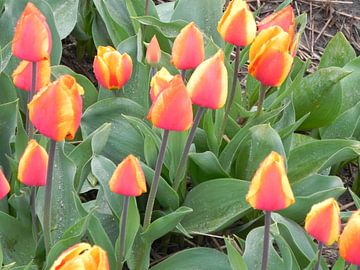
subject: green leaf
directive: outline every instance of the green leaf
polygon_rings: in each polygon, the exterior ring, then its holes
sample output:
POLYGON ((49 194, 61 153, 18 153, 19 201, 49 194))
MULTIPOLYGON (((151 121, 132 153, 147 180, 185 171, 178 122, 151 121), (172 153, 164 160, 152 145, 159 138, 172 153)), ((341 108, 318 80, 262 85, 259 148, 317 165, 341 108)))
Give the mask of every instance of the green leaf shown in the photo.
POLYGON ((350 61, 356 57, 356 53, 349 42, 346 38, 342 32, 338 32, 329 42, 325 48, 324 52, 322 56, 319 64, 319 68, 325 68, 333 66, 338 67, 342 67, 350 61))
POLYGON ((232 270, 248 270, 248 268, 243 258, 238 249, 239 249, 235 241, 236 240, 234 240, 230 238, 225 238, 225 242, 227 251, 228 257, 231 267, 232 270))
POLYGON ((150 261, 151 244, 143 239, 141 236, 142 230, 143 230, 141 226, 140 226, 134 242, 134 244, 129 257, 127 258, 127 262, 126 262, 129 269, 144 270, 148 270, 150 261))
POLYGON ((342 103, 341 110, 339 111, 343 112, 351 108, 357 104, 360 100, 360 93, 358 89, 360 82, 360 57, 358 57, 353 60, 345 65, 344 69, 352 73, 348 76, 341 80, 342 92, 343 93, 342 98, 342 103))
POLYGON ((345 261, 344 259, 340 257, 335 263, 333 267, 330 269, 335 270, 341 270, 345 269, 345 261))
POLYGON ((360 199, 350 188, 349 191, 357 208, 360 209, 360 199))
MULTIPOLYGON (((9 62, 11 58, 12 53, 11 52, 11 41, 10 41, 6 44, 2 44, 4 43, 0 38, 0 72, 1 72, 5 69, 9 62)), ((1 18, 0 20, 1 22, 1 18)))
POLYGON ((0 85, 1 89, 0 94, 0 104, 8 103, 16 100, 17 99, 16 90, 12 81, 5 73, 1 73, 0 76, 0 85))
POLYGON ((185 217, 181 223, 185 229, 191 233, 197 233, 195 232, 205 233, 217 231, 228 226, 246 214, 250 207, 245 200, 245 196, 248 190, 249 182, 228 178, 226 179, 217 179, 204 182, 193 188, 187 195, 185 199, 184 205, 193 209, 193 212, 189 215, 185 217))
POLYGON ((229 262, 225 254, 213 249, 199 247, 201 248, 193 248, 178 252, 151 268, 151 270, 169 270, 167 269, 185 270, 193 269, 200 270, 227 270, 231 269, 229 262))
POLYGON ((165 22, 170 22, 173 15, 175 4, 175 2, 167 2, 163 3, 156 5, 157 12, 159 16, 160 20, 160 21, 165 22))

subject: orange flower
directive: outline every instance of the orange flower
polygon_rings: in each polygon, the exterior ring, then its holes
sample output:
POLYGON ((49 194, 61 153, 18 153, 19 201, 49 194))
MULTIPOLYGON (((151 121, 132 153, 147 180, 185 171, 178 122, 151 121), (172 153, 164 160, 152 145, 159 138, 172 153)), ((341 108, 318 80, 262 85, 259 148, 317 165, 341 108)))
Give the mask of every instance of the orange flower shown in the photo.
POLYGON ((284 31, 278 26, 272 26, 260 32, 260 33, 255 39, 250 49, 249 56, 250 63, 248 68, 250 74, 260 81, 263 85, 272 86, 279 86, 286 78, 290 71, 293 62, 292 51, 292 40, 288 33, 284 31))
POLYGON ((9 183, 4 174, 1 168, 0 169, 0 200, 4 198, 10 191, 10 187, 9 183))
POLYGON ((170 81, 172 80, 174 76, 169 73, 167 69, 163 67, 152 77, 150 85, 151 86, 150 93, 150 97, 152 102, 154 102, 154 101, 159 94, 164 90, 170 86, 170 81))
POLYGON ((191 127, 193 120, 193 116, 192 105, 190 97, 187 92, 186 88, 180 75, 176 75, 171 81, 169 87, 160 93, 152 105, 150 109, 148 114, 148 118, 152 123, 156 127, 167 130, 182 131, 186 131, 191 127))
POLYGON ((83 269, 92 270, 110 270, 109 265, 108 258, 106 253, 103 249, 98 246, 94 245, 93 247, 87 243, 78 243, 65 251, 58 257, 50 269, 51 270, 74 270, 83 269))
POLYGON ((28 105, 30 119, 34 126, 44 135, 56 141, 61 141, 65 139, 73 139, 79 126, 82 112, 82 101, 81 96, 84 92, 83 88, 76 82, 75 78, 69 75, 64 75, 37 93, 28 105))
POLYGON ((129 80, 131 77, 133 67, 131 58, 127 53, 121 54, 112 47, 110 46, 104 47, 99 45, 98 49, 97 56, 95 56, 93 64, 94 72, 99 84, 106 89, 115 90, 121 89, 129 80))
POLYGON ((129 155, 118 165, 113 174, 109 182, 109 186, 111 191, 118 194, 125 196, 139 196, 147 191, 146 182, 144 174, 139 161, 135 156, 129 155))
POLYGON ((320 242, 326 245, 331 245, 338 240, 341 228, 340 211, 337 201, 333 197, 317 204, 313 205, 310 211, 307 215, 305 223, 305 230, 314 238, 320 242))
POLYGON ((157 39, 155 35, 154 35, 151 40, 147 48, 146 54, 146 58, 147 62, 151 65, 157 64, 160 60, 161 56, 161 50, 157 39))
POLYGON ((275 152, 271 152, 260 165, 253 178, 248 192, 246 196, 247 201, 253 208, 266 211, 275 211, 287 208, 289 206, 295 202, 295 200, 286 173, 283 157, 279 154, 275 152))
POLYGON ((360 209, 355 212, 352 215, 339 238, 339 244, 338 242, 340 256, 348 262, 355 265, 360 266, 360 258, 359 254, 360 246, 360 209))
POLYGON ((172 64, 178 69, 184 70, 196 68, 205 58, 204 43, 202 34, 198 28, 196 27, 194 22, 191 22, 182 29, 179 34, 176 38, 173 45, 172 49, 171 60, 172 64))
POLYGON ((225 41, 234 45, 239 46, 246 46, 251 43, 254 39, 256 35, 256 23, 254 17, 247 4, 245 0, 232 0, 226 9, 221 19, 218 24, 218 31, 225 41))
POLYGON ((217 109, 221 108, 225 104, 227 96, 228 86, 228 81, 227 70, 224 64, 224 54, 220 49, 215 55, 200 64, 193 73, 187 85, 187 88, 190 95, 193 103, 199 106, 208 108, 213 109, 217 109))
POLYGON ((46 181, 48 162, 48 155, 45 149, 34 140, 33 139, 29 141, 27 146, 19 162, 18 173, 18 178, 20 182, 26 185, 31 186, 46 186, 46 181))
MULTIPOLYGON (((30 62, 23 60, 14 71, 12 75, 13 82, 17 88, 27 91, 31 91, 32 81, 32 62, 30 62)), ((51 72, 50 67, 50 60, 44 60, 38 62, 36 66, 36 85, 35 89, 37 93, 42 87, 48 85, 50 81, 51 72)))
POLYGON ((14 37, 12 43, 12 51, 15 56, 21 59, 33 62, 44 60, 49 58, 51 52, 52 44, 52 38, 50 29, 46 21, 45 17, 36 7, 32 2, 28 2, 17 23, 15 30, 14 37))

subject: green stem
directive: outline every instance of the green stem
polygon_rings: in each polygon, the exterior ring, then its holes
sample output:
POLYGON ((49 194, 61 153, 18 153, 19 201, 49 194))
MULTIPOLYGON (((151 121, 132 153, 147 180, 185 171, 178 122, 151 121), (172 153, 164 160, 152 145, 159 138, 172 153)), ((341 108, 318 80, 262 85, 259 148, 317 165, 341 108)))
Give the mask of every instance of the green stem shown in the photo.
POLYGON ((182 78, 185 84, 186 70, 180 70, 180 73, 182 78))
POLYGON ((323 249, 323 243, 319 242, 318 245, 318 256, 316 265, 314 269, 314 270, 318 270, 320 265, 322 251, 323 249))
POLYGON ((265 211, 265 218, 264 237, 263 250, 262 263, 261 270, 265 270, 267 269, 269 253, 270 234, 271 216, 271 211, 265 211))
POLYGON ((192 143, 195 136, 196 130, 199 125, 201 119, 203 115, 207 108, 201 107, 200 106, 197 112, 191 129, 188 137, 178 166, 176 171, 175 178, 173 184, 173 188, 177 191, 180 185, 182 180, 184 177, 186 165, 190 148, 192 143))
POLYGON ((145 213, 144 221, 143 226, 145 231, 149 225, 150 225, 151 221, 152 212, 158 187, 159 183, 159 180, 162 168, 167 143, 169 134, 169 130, 164 130, 163 136, 161 144, 160 149, 155 168, 155 171, 152 183, 148 197, 145 213))
POLYGON ((121 88, 119 89, 113 90, 114 92, 114 96, 116 97, 120 97, 120 93, 122 89, 121 88))
POLYGON ((266 92, 269 88, 269 87, 262 84, 261 85, 259 91, 259 97, 257 109, 257 114, 255 115, 259 116, 261 114, 263 106, 264 100, 265 100, 266 92))
POLYGON ((118 270, 122 270, 125 256, 126 228, 127 217, 128 215, 129 201, 130 197, 129 196, 125 196, 123 202, 122 217, 121 215, 120 233, 119 235, 120 239, 120 247, 119 254, 120 256, 118 260, 118 270))
POLYGON ((35 242, 37 242, 37 230, 36 207, 36 188, 37 187, 33 186, 31 188, 30 200, 31 208, 32 222, 33 234, 35 242))
POLYGON ((51 200, 52 184, 53 172, 54 162, 56 147, 56 141, 52 140, 50 140, 50 148, 49 153, 48 166, 45 191, 44 212, 43 222, 44 230, 44 238, 46 253, 48 255, 50 250, 51 244, 51 200))
MULTIPOLYGON (((35 96, 36 88, 36 76, 37 66, 37 62, 32 62, 32 81, 31 88, 28 94, 28 99, 27 104, 29 104, 33 98, 34 94, 35 96)), ((26 109, 26 128, 29 139, 32 139, 34 134, 34 127, 29 118, 29 112, 27 108, 26 109)))
POLYGON ((145 5, 145 15, 146 17, 149 13, 149 0, 146 0, 145 5))
POLYGON ((153 77, 153 75, 154 77, 157 71, 157 68, 153 66, 151 66, 150 73, 150 81, 153 77))

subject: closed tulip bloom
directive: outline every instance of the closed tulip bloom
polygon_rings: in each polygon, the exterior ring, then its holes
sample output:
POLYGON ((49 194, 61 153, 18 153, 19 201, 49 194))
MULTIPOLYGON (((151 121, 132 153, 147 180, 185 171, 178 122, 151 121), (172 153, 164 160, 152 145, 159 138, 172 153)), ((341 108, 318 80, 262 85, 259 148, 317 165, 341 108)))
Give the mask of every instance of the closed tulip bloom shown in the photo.
POLYGON ((187 85, 187 89, 191 98, 193 104, 203 107, 214 109, 218 109, 224 106, 227 97, 228 89, 228 81, 227 70, 224 64, 224 54, 220 49, 215 55, 200 64, 193 73, 187 85))
POLYGON ((150 90, 150 97, 152 102, 154 102, 154 101, 159 94, 164 90, 170 86, 170 82, 173 78, 174 76, 169 73, 167 69, 163 67, 152 77, 150 85, 151 89, 150 90))
POLYGON ((69 75, 64 75, 37 93, 28 105, 30 119, 34 126, 44 135, 56 141, 61 141, 65 139, 73 139, 80 123, 82 112, 82 100, 81 96, 84 92, 83 88, 76 82, 75 78, 69 75))
POLYGON ((160 93, 152 105, 150 109, 148 114, 148 118, 152 123, 156 127, 167 130, 180 131, 186 131, 191 127, 193 120, 192 102, 180 75, 176 75, 171 81, 169 87, 160 93))
POLYGON ((250 49, 249 56, 250 63, 248 69, 250 74, 258 80, 264 85, 269 86, 277 86, 281 85, 289 73, 293 62, 292 51, 291 53, 292 40, 288 33, 278 26, 273 26, 260 32, 260 33, 255 39, 250 49))
POLYGON ((218 24, 218 31, 224 40, 229 43, 238 46, 246 46, 251 43, 254 39, 256 35, 256 23, 254 17, 247 4, 245 0, 232 0, 226 9, 221 19, 218 24))
POLYGON ((203 36, 199 29, 196 27, 194 22, 191 22, 182 29, 179 34, 176 38, 173 45, 172 49, 171 60, 172 64, 178 69, 182 70, 193 69, 197 67, 205 58, 205 54, 203 36))
POLYGON ((49 270, 81 270, 79 269, 88 270, 110 270, 109 265, 108 258, 106 253, 103 249, 96 245, 92 246, 87 243, 80 243, 71 247, 65 251, 59 256, 49 270))
MULTIPOLYGON (((14 71, 12 75, 14 85, 18 88, 25 91, 30 91, 32 86, 32 63, 27 61, 23 60, 14 71)), ((51 75, 50 62, 49 60, 44 60, 37 63, 36 68, 36 82, 35 89, 37 93, 40 89, 49 84, 51 75)))
POLYGON ((313 205, 310 211, 307 215, 305 223, 305 229, 307 233, 320 242, 326 245, 331 245, 338 240, 340 232, 341 225, 340 214, 340 210, 337 202, 334 198, 330 198, 326 200, 317 204, 313 205))
POLYGON ((14 37, 12 43, 12 51, 15 56, 21 59, 33 62, 37 62, 42 60, 49 59, 51 51, 52 45, 52 38, 50 29, 46 21, 45 17, 36 7, 32 2, 28 2, 17 23, 15 30, 14 37))
POLYGON ((139 196, 147 191, 145 177, 140 163, 138 159, 133 155, 129 155, 118 165, 113 174, 109 182, 109 186, 111 191, 118 194, 125 196, 139 196))
POLYGON ((161 55, 161 50, 157 39, 155 35, 154 35, 149 44, 147 48, 146 55, 146 59, 148 63, 152 65, 156 64, 160 61, 161 55))
POLYGON ((271 152, 260 165, 255 174, 251 182, 246 198, 247 201, 253 208, 266 211, 275 211, 284 209, 292 205, 295 201, 286 173, 283 157, 279 154, 275 152, 271 152))
POLYGON ((29 141, 27 146, 19 162, 18 173, 18 178, 20 182, 28 186, 46 186, 46 181, 48 162, 48 155, 45 149, 40 145, 33 139, 29 141))
POLYGON ((360 258, 359 254, 360 246, 360 210, 358 210, 352 214, 352 215, 339 238, 339 244, 338 242, 340 256, 348 262, 355 265, 360 266, 360 258))
POLYGON ((97 56, 95 56, 93 64, 94 72, 99 84, 103 87, 110 90, 116 90, 120 89, 130 80, 133 66, 131 57, 127 53, 122 54, 117 51, 111 46, 98 46, 97 56))
POLYGON ((10 187, 9 183, 4 174, 1 168, 0 169, 0 200, 4 198, 10 191, 10 187))

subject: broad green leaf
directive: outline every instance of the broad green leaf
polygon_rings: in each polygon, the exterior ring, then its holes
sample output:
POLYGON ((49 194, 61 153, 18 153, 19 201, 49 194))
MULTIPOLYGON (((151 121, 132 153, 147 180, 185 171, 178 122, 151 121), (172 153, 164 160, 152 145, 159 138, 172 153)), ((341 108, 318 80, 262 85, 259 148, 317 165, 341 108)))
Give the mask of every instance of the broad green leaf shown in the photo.
POLYGON ((126 262, 129 269, 144 270, 148 270, 150 261, 151 244, 143 239, 141 236, 141 234, 143 231, 142 227, 139 227, 139 230, 135 238, 134 244, 128 258, 127 257, 127 262, 126 262))
POLYGON ((156 9, 159 16, 160 21, 165 22, 170 22, 174 11, 175 2, 167 2, 163 3, 156 5, 156 9))
POLYGON ((333 267, 330 269, 335 270, 341 270, 345 269, 345 261, 344 259, 340 257, 335 263, 333 267))
POLYGON ((225 242, 227 251, 228 257, 231 267, 232 270, 248 270, 248 268, 244 260, 237 247, 237 245, 233 239, 229 238, 225 238, 225 242))
POLYGON ((167 150, 165 154, 165 158, 164 162, 166 166, 169 170, 169 178, 171 179, 171 183, 174 180, 177 168, 179 164, 183 151, 186 142, 188 137, 188 132, 170 132, 167 145, 167 150))
POLYGON ((17 99, 16 90, 12 81, 5 73, 0 73, 0 85, 1 89, 0 94, 0 104, 8 103, 16 100, 17 99))
POLYGON ((360 100, 360 94, 359 90, 360 80, 360 57, 358 57, 347 63, 344 67, 344 69, 350 72, 352 72, 349 76, 345 77, 340 83, 342 87, 342 103, 341 110, 339 111, 343 112, 351 108, 357 104, 360 100))
POLYGON ((151 270, 169 270, 167 269, 185 270, 193 269, 200 270, 227 270, 231 269, 228 259, 226 255, 214 249, 206 248, 198 247, 200 248, 194 248, 188 249, 178 252, 161 262, 151 268, 151 270))
POLYGON ((357 208, 360 209, 360 199, 350 188, 349 191, 357 208))
MULTIPOLYGON (((10 40, 7 44, 3 44, 6 43, 2 41, 0 44, 0 72, 1 72, 5 69, 11 58, 12 53, 11 52, 11 42, 10 40)), ((1 42, 1 38, 0 40, 1 42)))
POLYGON ((99 13, 95 12, 93 20, 91 27, 91 30, 93 41, 96 47, 101 46, 105 46, 113 43, 106 28, 106 26, 99 13))
POLYGON ((31 215, 29 202, 30 200, 30 189, 25 189, 21 190, 17 193, 13 193, 8 200, 9 205, 16 213, 16 217, 20 222, 26 226, 30 224, 31 224, 31 215))
MULTIPOLYGON (((124 0, 105 0, 104 3, 108 10, 109 14, 113 20, 115 22, 123 28, 124 28, 129 35, 134 35, 135 33, 129 13, 126 6, 126 1, 124 0)), ((116 45, 118 44, 113 44, 116 45)))

